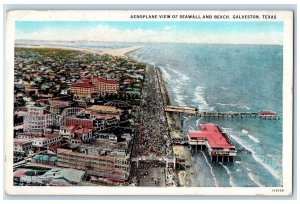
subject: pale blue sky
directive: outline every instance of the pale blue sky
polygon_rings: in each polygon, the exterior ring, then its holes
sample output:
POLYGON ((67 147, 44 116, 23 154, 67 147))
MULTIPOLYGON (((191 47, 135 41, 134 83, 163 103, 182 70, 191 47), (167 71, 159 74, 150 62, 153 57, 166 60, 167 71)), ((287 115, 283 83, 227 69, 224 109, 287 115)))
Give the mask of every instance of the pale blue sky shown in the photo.
POLYGON ((175 41, 182 42, 202 42, 206 41, 211 42, 215 41, 219 43, 222 39, 232 41, 236 40, 238 42, 245 40, 245 43, 263 42, 268 39, 270 44, 278 44, 282 43, 283 27, 283 22, 226 22, 183 21, 173 21, 169 22, 165 21, 140 21, 116 22, 108 21, 104 22, 86 21, 16 21, 16 39, 60 40, 88 40, 111 41, 147 42, 151 41, 156 42, 160 41, 163 42, 167 41, 171 42, 175 41), (234 39, 239 37, 242 39, 234 39))

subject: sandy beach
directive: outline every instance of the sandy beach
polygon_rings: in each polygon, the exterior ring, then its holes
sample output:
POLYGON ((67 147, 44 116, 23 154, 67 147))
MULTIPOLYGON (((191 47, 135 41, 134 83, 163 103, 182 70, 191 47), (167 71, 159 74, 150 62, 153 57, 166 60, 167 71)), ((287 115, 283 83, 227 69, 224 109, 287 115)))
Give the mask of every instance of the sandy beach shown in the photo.
POLYGON ((103 51, 103 54, 106 54, 118 57, 124 57, 125 55, 126 54, 127 54, 134 51, 139 49, 143 47, 139 46, 132 46, 134 47, 129 47, 117 49, 112 49, 107 51, 103 51))
POLYGON ((66 47, 61 46, 41 45, 36 46, 26 45, 17 45, 14 47, 32 48, 51 48, 56 49, 73 50, 78 51, 85 52, 102 55, 106 54, 109 55, 117 57, 123 57, 127 54, 134 51, 139 49, 143 47, 139 46, 135 46, 122 48, 106 50, 104 51, 100 49, 92 49, 84 48, 66 47))

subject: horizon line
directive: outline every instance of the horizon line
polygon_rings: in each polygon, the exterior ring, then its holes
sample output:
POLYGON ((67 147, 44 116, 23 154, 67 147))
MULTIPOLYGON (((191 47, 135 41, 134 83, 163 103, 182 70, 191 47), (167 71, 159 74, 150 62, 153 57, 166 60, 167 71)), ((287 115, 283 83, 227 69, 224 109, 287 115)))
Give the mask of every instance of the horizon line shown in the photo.
POLYGON ((275 44, 267 43, 263 44, 259 43, 229 43, 223 42, 225 43, 217 42, 206 42, 208 43, 202 42, 162 42, 164 41, 158 42, 148 42, 142 41, 143 42, 134 41, 136 42, 130 41, 105 41, 87 40, 43 40, 25 39, 15 39, 15 43, 14 43, 16 46, 16 41, 35 41, 54 42, 93 42, 112 43, 157 43, 176 44, 214 44, 219 45, 217 44, 228 45, 272 45, 283 46, 283 44, 279 44, 273 43, 275 44))

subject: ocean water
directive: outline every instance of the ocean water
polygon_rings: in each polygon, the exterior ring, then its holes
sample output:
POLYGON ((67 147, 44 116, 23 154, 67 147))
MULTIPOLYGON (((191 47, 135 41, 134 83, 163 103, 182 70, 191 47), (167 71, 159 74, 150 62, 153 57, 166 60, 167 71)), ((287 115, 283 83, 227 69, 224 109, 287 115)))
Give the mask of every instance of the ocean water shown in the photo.
POLYGON ((240 187, 255 187, 282 186, 282 59, 282 46, 272 45, 225 45, 193 44, 149 44, 130 55, 136 59, 160 67, 169 92, 171 96, 171 104, 196 107, 205 111, 246 111, 257 112, 263 110, 269 110, 276 111, 279 115, 281 120, 264 120, 256 118, 230 119, 212 119, 184 116, 184 132, 191 130, 198 130, 198 125, 202 123, 214 123, 220 126, 229 136, 233 144, 237 147, 240 160, 230 164, 212 163, 206 152, 200 152, 194 156, 195 166, 197 171, 194 179, 197 186, 214 186, 225 187, 229 186, 240 187))
POLYGON ((200 152, 194 156, 196 173, 194 178, 196 186, 243 187, 255 187, 282 186, 282 67, 283 59, 282 46, 276 45, 228 45, 157 43, 134 43, 72 42, 38 42, 19 42, 15 44, 45 44, 96 49, 122 48, 128 46, 143 46, 143 48, 131 53, 130 56, 140 61, 154 65, 161 68, 166 85, 171 97, 171 103, 175 105, 192 106, 204 111, 246 111, 257 112, 263 110, 272 110, 279 114, 281 120, 263 120, 256 118, 249 118, 207 119, 196 117, 183 116, 184 126, 184 132, 191 130, 198 130, 198 125, 202 123, 215 123, 227 132, 233 144, 237 147, 240 160, 230 164, 212 163, 206 152, 200 152))

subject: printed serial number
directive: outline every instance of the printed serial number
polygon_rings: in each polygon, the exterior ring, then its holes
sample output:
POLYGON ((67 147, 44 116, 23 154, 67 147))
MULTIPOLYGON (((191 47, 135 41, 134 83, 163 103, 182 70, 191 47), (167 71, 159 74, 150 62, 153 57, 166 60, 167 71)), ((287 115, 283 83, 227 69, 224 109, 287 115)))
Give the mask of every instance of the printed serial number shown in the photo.
POLYGON ((272 189, 272 192, 284 192, 284 189, 272 189))

